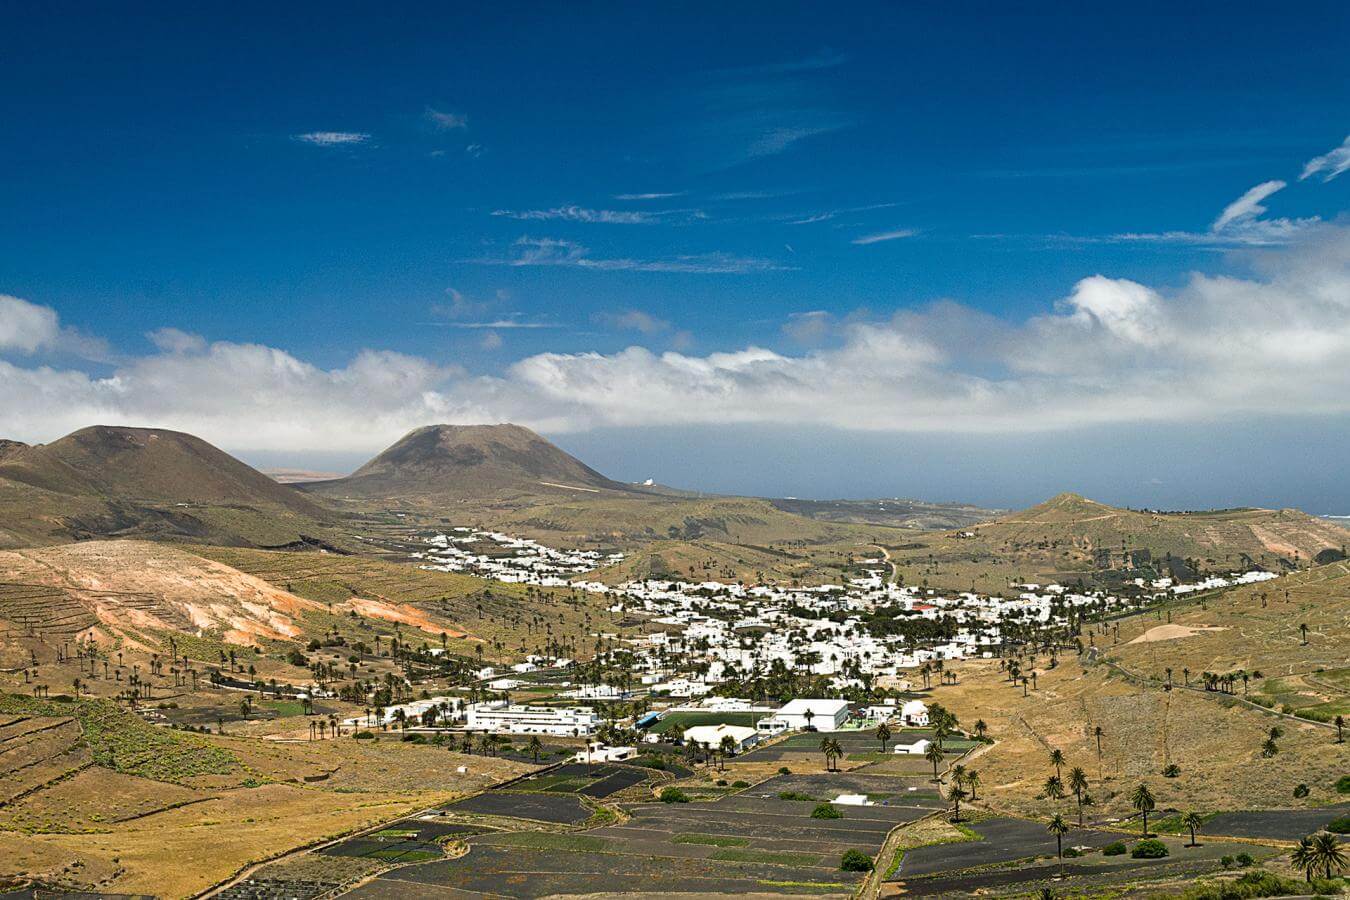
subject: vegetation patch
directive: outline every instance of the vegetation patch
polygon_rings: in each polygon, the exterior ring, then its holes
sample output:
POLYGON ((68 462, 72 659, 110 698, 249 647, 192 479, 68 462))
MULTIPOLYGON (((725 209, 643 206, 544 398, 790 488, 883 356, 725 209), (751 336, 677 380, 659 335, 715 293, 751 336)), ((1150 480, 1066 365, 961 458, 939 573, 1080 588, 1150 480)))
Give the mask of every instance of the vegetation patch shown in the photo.
POLYGON ((0 695, 0 712, 51 717, 73 717, 79 722, 83 738, 96 764, 115 771, 159 781, 178 783, 195 776, 231 774, 241 770, 241 763, 234 753, 186 733, 151 726, 134 713, 123 710, 107 700, 62 701, 34 699, 12 694, 0 695))

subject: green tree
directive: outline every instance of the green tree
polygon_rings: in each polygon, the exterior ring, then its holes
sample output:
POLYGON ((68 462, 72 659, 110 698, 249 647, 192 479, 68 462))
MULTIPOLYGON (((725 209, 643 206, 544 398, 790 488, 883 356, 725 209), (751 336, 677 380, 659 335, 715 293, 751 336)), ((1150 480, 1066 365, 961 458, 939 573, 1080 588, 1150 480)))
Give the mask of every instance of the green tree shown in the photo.
POLYGON ((1306 881, 1310 882, 1320 867, 1320 862, 1315 855, 1312 837, 1303 837, 1291 853, 1291 862, 1294 867, 1304 872, 1306 881))
POLYGON ((1070 831, 1070 827, 1060 814, 1056 813, 1051 819, 1047 826, 1047 831, 1056 837, 1057 845, 1057 854, 1059 862, 1061 878, 1063 873, 1063 856, 1062 837, 1070 831))
POLYGON ((1148 837, 1147 819, 1148 813, 1156 807, 1155 798, 1146 784, 1139 784, 1130 796, 1131 805, 1143 815, 1143 836, 1148 837))
POLYGON ((887 744, 892 736, 892 732, 887 722, 883 721, 879 725, 876 731, 876 736, 881 745, 881 751, 883 754, 887 752, 887 744))
POLYGON ((540 754, 543 749, 542 743, 537 735, 532 735, 526 746, 527 752, 531 753, 534 762, 538 764, 540 754))
POLYGON ((952 822, 960 822, 960 804, 969 794, 959 784, 953 783, 948 792, 948 799, 953 805, 953 813, 952 822))
POLYGON ((1191 840, 1189 846, 1193 847, 1198 846, 1196 838, 1197 832, 1202 828, 1203 820, 1199 814, 1193 811, 1189 811, 1182 816, 1181 825, 1189 830, 1191 836, 1191 840))
POLYGON ((977 770, 971 769, 966 772, 965 777, 965 785, 970 791, 970 799, 973 803, 978 801, 977 790, 980 784, 980 777, 977 770))
POLYGON ((1065 758, 1062 750, 1055 748, 1050 753, 1050 762, 1054 767, 1056 771, 1056 776, 1061 776, 1061 771, 1062 767, 1065 763, 1065 758))
POLYGON ((1082 809, 1083 805, 1083 798, 1090 786, 1087 777, 1082 767, 1075 767, 1070 770, 1068 786, 1074 795, 1078 811, 1079 827, 1083 827, 1082 809))
POLYGON ((936 741, 930 742, 924 753, 925 759, 932 763, 934 775, 934 781, 938 781, 938 766, 942 762, 944 755, 942 748, 936 741))
POLYGON ((1048 798, 1054 800, 1060 800, 1067 796, 1061 779, 1056 774, 1048 777, 1043 786, 1043 794, 1048 798))
POLYGON ((1338 838, 1329 832, 1320 832, 1312 838, 1312 850, 1314 859, 1326 879, 1330 879, 1346 866, 1346 856, 1338 838))

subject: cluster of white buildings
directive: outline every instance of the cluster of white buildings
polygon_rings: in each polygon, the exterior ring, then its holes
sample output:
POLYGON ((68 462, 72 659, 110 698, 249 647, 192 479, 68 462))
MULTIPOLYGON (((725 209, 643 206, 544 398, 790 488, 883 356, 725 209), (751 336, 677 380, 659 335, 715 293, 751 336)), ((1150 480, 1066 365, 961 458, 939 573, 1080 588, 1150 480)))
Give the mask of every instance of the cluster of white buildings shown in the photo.
POLYGON ((544 586, 569 586, 573 577, 620 561, 625 557, 622 553, 602 554, 596 551, 558 550, 527 539, 514 537, 498 532, 486 532, 458 526, 447 534, 438 534, 427 539, 428 551, 412 554, 413 558, 427 560, 421 567, 429 570, 471 573, 505 582, 528 583, 544 586), (475 552, 470 548, 485 544, 491 546, 492 552, 475 552))

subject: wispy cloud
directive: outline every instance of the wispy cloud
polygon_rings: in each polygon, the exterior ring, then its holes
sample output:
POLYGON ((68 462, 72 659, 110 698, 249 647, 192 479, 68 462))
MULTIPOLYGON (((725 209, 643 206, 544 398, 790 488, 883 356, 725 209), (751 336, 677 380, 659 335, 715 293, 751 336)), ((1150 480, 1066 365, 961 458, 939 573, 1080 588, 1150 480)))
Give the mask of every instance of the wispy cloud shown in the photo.
POLYGON ((1315 174, 1321 174, 1324 182, 1329 181, 1350 169, 1350 135, 1344 142, 1338 147, 1323 155, 1313 158, 1306 163, 1300 176, 1300 180, 1304 180, 1315 174))
POLYGON ((424 119, 435 128, 444 131, 468 129, 467 115, 446 111, 438 110, 429 106, 424 110, 424 119))
POLYGON ((783 153, 799 142, 808 138, 836 131, 850 123, 834 117, 831 121, 824 121, 814 124, 803 124, 770 128, 751 141, 745 151, 747 158, 754 159, 783 153))
POLYGON ((597 324, 618 330, 635 331, 645 335, 652 335, 671 329, 671 323, 644 311, 635 309, 628 309, 615 312, 603 312, 595 314, 591 319, 597 324))
POLYGON ((492 212, 492 216, 537 221, 557 220, 588 223, 625 224, 653 224, 660 221, 659 215, 646 212, 591 209, 570 205, 548 209, 515 211, 517 210, 499 209, 492 212))
POLYGON ((804 225, 833 220, 839 216, 897 207, 899 203, 890 202, 884 203, 828 210, 805 215, 797 215, 787 218, 787 225, 804 225))
POLYGON ((1276 179, 1255 185, 1225 207, 1206 232, 1191 232, 1178 230, 1154 233, 1124 233, 1111 236, 1110 240, 1130 242, 1165 243, 1214 247, 1231 246, 1270 246, 1288 243, 1303 232, 1322 223, 1320 217, 1298 218, 1262 218, 1267 211, 1265 203, 1267 199, 1287 186, 1286 182, 1276 179))
POLYGON ((643 201, 676 198, 684 195, 688 192, 682 191, 678 192, 662 192, 632 193, 620 194, 614 195, 613 199, 623 201, 643 201))
POLYGON ((866 235, 856 238, 851 241, 854 245, 869 245, 877 243, 913 237, 920 233, 915 229, 895 229, 866 235))
POLYGON ((828 48, 823 48, 815 53, 803 58, 778 62, 716 70, 710 74, 717 76, 782 75, 824 70, 838 67, 848 62, 850 58, 848 54, 828 48))
POLYGON ((685 255, 656 259, 618 258, 598 258, 591 256, 589 248, 571 241, 561 239, 523 237, 514 242, 512 255, 504 259, 488 258, 472 260, 481 264, 520 267, 568 267, 601 271, 626 271, 693 274, 749 274, 790 270, 794 268, 769 259, 737 256, 719 252, 685 255))
POLYGON ((294 135, 293 139, 305 143, 317 146, 328 147, 358 145, 368 143, 371 138, 371 134, 358 132, 328 131, 318 131, 294 135))
POLYGON ((473 330, 486 329, 502 330, 521 329, 554 329, 562 327, 560 324, 554 323, 525 320, 517 318, 503 318, 490 321, 470 322, 455 322, 445 323, 448 327, 473 330))

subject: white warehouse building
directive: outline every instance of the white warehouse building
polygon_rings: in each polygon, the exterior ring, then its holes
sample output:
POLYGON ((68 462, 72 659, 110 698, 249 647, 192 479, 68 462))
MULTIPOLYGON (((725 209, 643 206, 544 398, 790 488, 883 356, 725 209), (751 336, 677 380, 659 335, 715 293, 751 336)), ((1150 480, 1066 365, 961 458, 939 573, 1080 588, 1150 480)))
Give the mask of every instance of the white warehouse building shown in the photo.
POLYGON ((835 731, 842 728, 848 717, 849 703, 844 700, 798 698, 788 702, 771 716, 758 720, 757 729, 763 732, 776 733, 788 730, 799 730, 810 727, 818 731, 835 731))
POLYGON ((473 704, 468 709, 466 725, 467 730, 493 733, 544 734, 559 736, 583 736, 593 734, 601 720, 592 707, 549 707, 518 705, 508 705, 504 700, 473 704))

